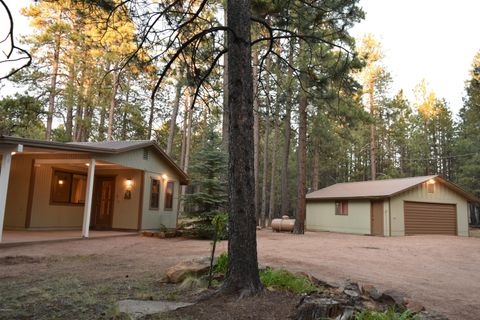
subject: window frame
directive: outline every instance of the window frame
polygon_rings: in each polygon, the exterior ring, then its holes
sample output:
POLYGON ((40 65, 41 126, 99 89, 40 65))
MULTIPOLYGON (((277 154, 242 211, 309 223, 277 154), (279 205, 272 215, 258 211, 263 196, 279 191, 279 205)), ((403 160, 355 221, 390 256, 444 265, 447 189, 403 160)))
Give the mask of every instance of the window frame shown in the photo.
POLYGON ((52 168, 51 184, 50 189, 49 204, 57 206, 61 205, 62 206, 85 206, 85 202, 79 202, 77 203, 71 202, 72 195, 73 189, 72 191, 73 183, 73 177, 76 175, 80 176, 84 176, 87 181, 88 179, 88 173, 80 172, 72 170, 68 170, 56 168, 52 168), (63 202, 55 201, 53 195, 54 197, 55 183, 55 177, 57 173, 65 174, 70 176, 70 180, 68 196, 68 202, 63 202))
POLYGON ((173 209, 173 201, 175 186, 175 181, 172 180, 168 180, 166 183, 164 193, 164 210, 167 211, 172 211, 173 209), (172 187, 170 203, 170 207, 167 207, 167 193, 169 188, 169 184, 171 184, 172 187))
POLYGON ((342 216, 348 216, 348 200, 335 200, 335 215, 342 216))
POLYGON ((149 210, 153 210, 157 211, 160 210, 160 203, 161 185, 161 180, 153 177, 150 177, 150 186, 149 204, 149 210), (152 207, 152 194, 154 194, 152 191, 154 181, 156 181, 158 184, 158 192, 156 193, 157 195, 157 205, 156 207, 152 207))

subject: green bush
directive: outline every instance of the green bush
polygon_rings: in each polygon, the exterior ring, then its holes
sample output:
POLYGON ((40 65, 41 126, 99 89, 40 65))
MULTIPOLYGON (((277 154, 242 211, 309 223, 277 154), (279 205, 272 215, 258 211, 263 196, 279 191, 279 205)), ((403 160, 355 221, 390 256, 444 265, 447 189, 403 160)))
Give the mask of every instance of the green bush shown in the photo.
POLYGON ((314 291, 318 291, 318 289, 308 278, 304 276, 296 275, 286 270, 280 269, 276 269, 268 268, 260 272, 260 278, 264 286, 269 287, 278 288, 290 291, 296 293, 296 294, 313 292, 314 291))
POLYGON ((363 310, 362 312, 355 314, 355 320, 413 320, 417 318, 408 310, 401 313, 396 312, 395 308, 391 308, 384 312, 380 312, 368 310, 363 310))
POLYGON ((226 252, 222 252, 218 257, 214 268, 215 273, 220 274, 226 274, 228 265, 228 256, 226 252))

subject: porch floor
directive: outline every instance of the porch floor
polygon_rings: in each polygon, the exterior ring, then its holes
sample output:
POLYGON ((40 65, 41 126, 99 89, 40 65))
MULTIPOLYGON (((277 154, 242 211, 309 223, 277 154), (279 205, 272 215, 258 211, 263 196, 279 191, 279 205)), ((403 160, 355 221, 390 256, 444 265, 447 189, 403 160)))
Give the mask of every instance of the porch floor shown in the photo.
MULTIPOLYGON (((48 230, 42 231, 14 230, 4 230, 0 245, 5 244, 12 244, 29 243, 49 241, 70 240, 77 240, 82 238, 81 234, 81 230, 66 230, 58 231, 48 230)), ((89 238, 98 238, 139 235, 138 232, 109 231, 108 231, 89 230, 89 238)))

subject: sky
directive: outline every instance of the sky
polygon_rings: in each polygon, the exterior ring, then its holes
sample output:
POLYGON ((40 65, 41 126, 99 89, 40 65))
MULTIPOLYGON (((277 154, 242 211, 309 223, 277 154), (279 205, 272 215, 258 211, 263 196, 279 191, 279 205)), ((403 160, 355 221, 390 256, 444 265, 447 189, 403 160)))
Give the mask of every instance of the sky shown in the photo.
MULTIPOLYGON (((457 0, 453 2, 449 0, 361 0, 360 5, 366 13, 366 19, 354 27, 351 32, 357 39, 368 33, 373 34, 382 44, 385 55, 384 64, 393 77, 392 92, 403 89, 408 98, 413 100, 413 88, 424 78, 429 84, 431 89, 436 92, 437 96, 446 100, 452 111, 456 114, 461 107, 464 94, 465 81, 469 78, 469 73, 474 56, 480 49, 480 38, 478 32, 478 15, 480 11, 480 0, 457 0)), ((16 35, 29 32, 28 22, 18 12, 21 7, 34 2, 31 0, 6 0, 16 21, 15 27, 16 35)), ((0 10, 0 38, 3 38, 8 27, 5 13, 0 10)), ((0 96, 16 92, 10 85, 1 89, 0 96)), ((0 64, 0 73, 5 74, 5 64, 0 64)), ((5 46, 0 44, 0 50, 5 50, 5 46)))
POLYGON ((469 78, 469 74, 474 55, 480 50, 480 37, 478 31, 478 16, 480 12, 480 1, 476 0, 361 0, 360 5, 366 13, 366 19, 352 29, 352 35, 359 38, 368 33, 373 34, 382 44, 385 55, 384 64, 393 76, 393 92, 403 89, 408 98, 413 100, 413 89, 422 79, 426 80, 439 98, 444 98, 455 115, 461 107, 464 94, 465 81, 469 78))

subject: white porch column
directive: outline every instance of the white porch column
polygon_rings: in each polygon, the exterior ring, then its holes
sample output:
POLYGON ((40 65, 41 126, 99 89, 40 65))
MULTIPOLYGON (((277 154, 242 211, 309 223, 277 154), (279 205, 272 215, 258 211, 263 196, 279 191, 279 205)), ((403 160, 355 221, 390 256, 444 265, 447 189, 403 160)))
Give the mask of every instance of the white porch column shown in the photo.
POLYGON ((95 169, 95 158, 91 158, 89 163, 86 190, 86 195, 83 220, 82 235, 83 238, 89 238, 89 231, 91 212, 93 192, 94 183, 95 169))
POLYGON ((2 159, 0 175, 0 243, 2 240, 4 222, 6 203, 9 179, 11 163, 11 151, 4 151, 2 159))

